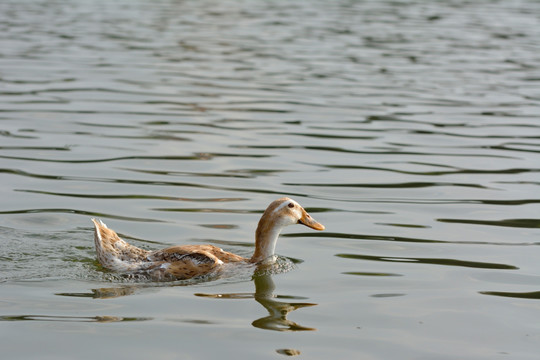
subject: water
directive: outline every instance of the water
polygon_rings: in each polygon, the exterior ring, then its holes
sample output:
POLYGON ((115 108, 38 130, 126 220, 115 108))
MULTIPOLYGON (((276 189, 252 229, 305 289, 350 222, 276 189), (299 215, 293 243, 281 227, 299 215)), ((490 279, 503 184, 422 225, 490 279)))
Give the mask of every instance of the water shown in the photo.
POLYGON ((0 340, 3 356, 12 359, 130 358, 184 359, 231 358, 382 359, 537 359, 540 348, 539 182, 540 94, 540 3, 533 1, 233 1, 74 1, 4 0, 0 5, 0 306, 0 340), (177 244, 211 243, 246 256, 252 252, 254 227, 265 206, 283 194, 294 198, 328 229, 319 233, 299 226, 288 228, 278 243, 279 269, 252 276, 252 269, 239 269, 226 277, 184 282, 153 283, 103 271, 95 260, 90 217, 99 217, 133 244, 150 250, 177 244))

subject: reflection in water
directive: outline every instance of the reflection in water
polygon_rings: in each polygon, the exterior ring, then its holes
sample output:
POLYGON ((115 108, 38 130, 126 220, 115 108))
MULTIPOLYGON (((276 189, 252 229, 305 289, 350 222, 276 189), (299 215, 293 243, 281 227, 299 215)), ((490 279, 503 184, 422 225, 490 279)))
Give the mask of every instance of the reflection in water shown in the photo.
MULTIPOLYGON (((222 239, 223 246, 251 247, 244 216, 255 218, 260 203, 282 193, 306 200, 323 213, 331 232, 286 234, 292 254, 302 254, 309 245, 311 269, 301 281, 306 288, 323 292, 332 304, 326 316, 308 324, 322 330, 330 324, 333 332, 319 331, 302 340, 302 356, 311 353, 320 358, 495 358, 503 353, 532 360, 538 357, 537 305, 540 264, 533 257, 540 244, 539 148, 540 78, 540 2, 535 0, 367 1, 284 1, 178 0, 82 1, 4 0, 0 2, 0 197, 0 292, 17 308, 0 301, 0 316, 16 314, 8 320, 70 320, 31 315, 99 315, 75 313, 65 303, 76 305, 155 290, 160 285, 122 279, 97 267, 88 228, 88 217, 106 218, 143 235, 133 243, 148 246, 177 243, 177 239, 222 239), (39 312, 29 298, 46 299, 50 292, 61 292, 57 279, 79 284, 59 306, 46 302, 39 312), (359 324, 348 305, 362 302, 370 315, 362 318, 362 339, 350 332, 359 324), (212 211, 210 224, 199 214, 212 211), (320 278, 329 279, 321 290, 320 278), (419 314, 436 314, 428 319, 419 314)), ((181 339, 184 357, 208 358, 242 349, 265 357, 293 355, 288 344, 274 344, 275 338, 247 343, 243 336, 253 319, 225 313, 220 328, 229 335, 212 338, 214 354, 199 354, 192 348, 200 343, 200 334, 187 326, 171 335, 171 328, 157 321, 151 325, 157 341, 140 343, 155 355, 179 350, 178 341, 165 342, 168 335, 181 339)), ((279 302, 302 301, 275 296, 262 279, 255 278, 255 294, 225 294, 221 297, 254 299, 265 308, 254 325, 287 328, 293 305, 279 302)), ((19 339, 50 339, 50 327, 24 323, 24 336, 2 317, 2 358, 36 357, 29 346, 19 347, 19 339)), ((64 330, 61 345, 43 348, 40 358, 61 358, 66 350, 88 358, 97 354, 80 350, 90 339, 64 330)), ((166 308, 148 307, 146 296, 113 303, 126 309, 143 309, 154 319, 187 304, 170 301, 160 292, 155 295, 166 308)), ((112 356, 127 357, 122 335, 92 334, 112 356)), ((209 304, 195 299, 197 314, 209 304)), ((148 334, 132 324, 129 334, 148 334)), ((225 281, 251 279, 252 274, 225 281)))
POLYGON ((312 331, 316 328, 306 327, 298 324, 292 321, 287 319, 289 313, 300 308, 318 305, 313 303, 285 302, 274 300, 280 296, 274 295, 275 285, 270 274, 254 275, 255 290, 254 294, 239 293, 221 294, 207 294, 197 293, 196 296, 209 297, 223 299, 244 299, 253 298, 263 306, 264 306, 270 315, 257 319, 252 322, 252 326, 263 329, 278 331, 312 331))
POLYGON ((160 283, 152 282, 148 282, 148 278, 143 276, 139 278, 130 280, 139 280, 142 282, 136 282, 116 287, 108 287, 93 289, 89 292, 72 292, 56 293, 55 295, 71 297, 77 297, 99 299, 111 299, 135 294, 146 289, 146 290, 155 289, 161 287, 184 286, 193 285, 208 280, 208 277, 201 277, 194 279, 160 283))
POLYGON ((130 295, 134 294, 137 289, 137 285, 129 285, 131 286, 117 287, 105 288, 91 289, 91 293, 57 293, 56 295, 64 296, 77 297, 84 297, 98 299, 104 299, 115 298, 123 296, 130 295))
MULTIPOLYGON (((268 272, 263 274, 256 274, 253 278, 255 286, 255 293, 240 293, 212 294, 196 293, 195 296, 222 299, 254 299, 259 303, 267 310, 269 315, 252 321, 252 326, 263 329, 278 331, 313 331, 317 328, 306 327, 288 319, 287 317, 289 313, 298 309, 318 305, 314 303, 280 301, 276 300, 280 298, 293 299, 300 299, 302 297, 274 295, 275 287, 272 277, 268 272)), ((188 281, 181 281, 170 284, 162 285, 139 283, 116 287, 91 289, 91 292, 79 292, 57 293, 58 296, 78 297, 98 299, 110 299, 134 294, 141 290, 158 286, 184 286, 195 283, 188 281)), ((43 320, 43 317, 29 316, 21 316, 19 320, 43 320)), ((120 318, 116 321, 139 320, 143 318, 120 318)), ((73 321, 78 321, 75 319, 88 319, 80 317, 73 318, 67 317, 73 321)), ((105 319, 105 317, 94 317, 96 318, 105 319)), ((60 317, 52 317, 57 320, 60 317)), ((296 353, 297 350, 290 350, 296 353)), ((5 318, 4 320, 13 320, 5 318)))
POLYGON ((251 324, 256 327, 269 330, 284 331, 297 331, 316 330, 315 328, 305 327, 287 319, 288 313, 303 307, 314 306, 317 304, 309 303, 296 303, 282 302, 274 300, 274 295, 275 285, 270 274, 264 274, 266 275, 256 276, 254 279, 256 291, 254 295, 256 300, 268 310, 269 316, 255 320, 251 324))
MULTIPOLYGON (((301 308, 318 305, 313 303, 280 301, 276 300, 280 298, 295 299, 299 299, 299 297, 274 295, 275 285, 270 274, 254 275, 255 293, 244 293, 210 294, 196 293, 195 296, 223 299, 254 299, 259 303, 267 310, 269 315, 252 321, 253 326, 262 329, 280 331, 313 331, 317 329, 306 327, 288 319, 287 316, 291 312, 301 308)), ((142 284, 132 284, 127 286, 106 288, 93 289, 89 292, 58 293, 55 295, 75 297, 81 297, 99 299, 110 299, 134 294, 139 290, 150 287, 150 285, 142 284)), ((24 317, 19 320, 35 320, 35 317, 28 318, 24 317)), ((127 321, 125 317, 117 321, 127 321)), ((181 286, 186 284, 176 284, 172 286, 181 286)), ((79 317, 72 320, 83 319, 79 317)), ((40 320, 44 317, 39 317, 40 320)))
POLYGON ((279 354, 285 355, 288 356, 294 356, 299 355, 302 353, 298 350, 294 349, 278 349, 275 351, 279 354))

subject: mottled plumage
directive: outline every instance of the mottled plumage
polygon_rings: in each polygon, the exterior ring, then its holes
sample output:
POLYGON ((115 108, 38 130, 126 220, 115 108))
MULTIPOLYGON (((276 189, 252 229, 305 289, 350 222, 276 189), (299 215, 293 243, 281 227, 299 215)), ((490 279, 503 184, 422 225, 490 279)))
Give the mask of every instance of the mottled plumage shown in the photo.
POLYGON ((187 279, 208 274, 218 270, 226 263, 258 263, 274 261, 274 251, 277 239, 281 230, 285 226, 293 224, 302 224, 317 230, 324 230, 324 226, 316 221, 297 203, 293 200, 288 198, 281 198, 271 203, 262 216, 258 224, 256 233, 255 250, 253 256, 249 259, 223 250, 213 245, 194 245, 174 246, 160 250, 150 251, 133 246, 123 240, 100 220, 92 219, 95 227, 94 237, 97 257, 102 266, 113 271, 135 273, 143 273, 159 279, 187 279))

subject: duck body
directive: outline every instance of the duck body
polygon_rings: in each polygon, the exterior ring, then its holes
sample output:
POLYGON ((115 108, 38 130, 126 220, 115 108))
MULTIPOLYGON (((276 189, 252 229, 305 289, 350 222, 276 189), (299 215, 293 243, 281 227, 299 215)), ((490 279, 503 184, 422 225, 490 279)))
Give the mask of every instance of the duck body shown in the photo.
POLYGON ((277 239, 283 227, 294 224, 301 224, 317 230, 324 230, 324 226, 316 221, 294 200, 287 198, 281 198, 271 203, 264 213, 259 221, 255 237, 255 250, 252 258, 247 258, 225 251, 218 247, 211 245, 192 245, 174 246, 159 250, 151 251, 139 248, 128 243, 119 237, 116 232, 110 229, 100 220, 92 219, 94 226, 94 239, 98 259, 102 266, 112 271, 128 273, 138 273, 145 274, 157 279, 171 279, 182 280, 217 272, 227 264, 241 263, 250 264, 270 263, 275 261, 274 253, 277 239))

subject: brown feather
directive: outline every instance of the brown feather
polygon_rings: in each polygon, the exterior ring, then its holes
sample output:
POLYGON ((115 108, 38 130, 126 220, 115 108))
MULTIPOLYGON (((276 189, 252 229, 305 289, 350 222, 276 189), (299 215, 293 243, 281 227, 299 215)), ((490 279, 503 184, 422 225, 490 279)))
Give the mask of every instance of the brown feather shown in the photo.
POLYGON ((158 279, 185 279, 208 274, 219 269, 223 264, 240 262, 251 263, 260 263, 275 258, 274 253, 275 243, 283 226, 300 223, 317 230, 323 230, 324 226, 314 221, 301 206, 289 198, 281 198, 271 203, 259 221, 256 233, 255 251, 250 259, 225 251, 213 245, 193 245, 175 246, 155 251, 148 251, 129 244, 120 238, 117 233, 110 229, 101 221, 92 219, 95 226, 94 237, 98 260, 106 268, 111 270, 144 273, 158 279))

